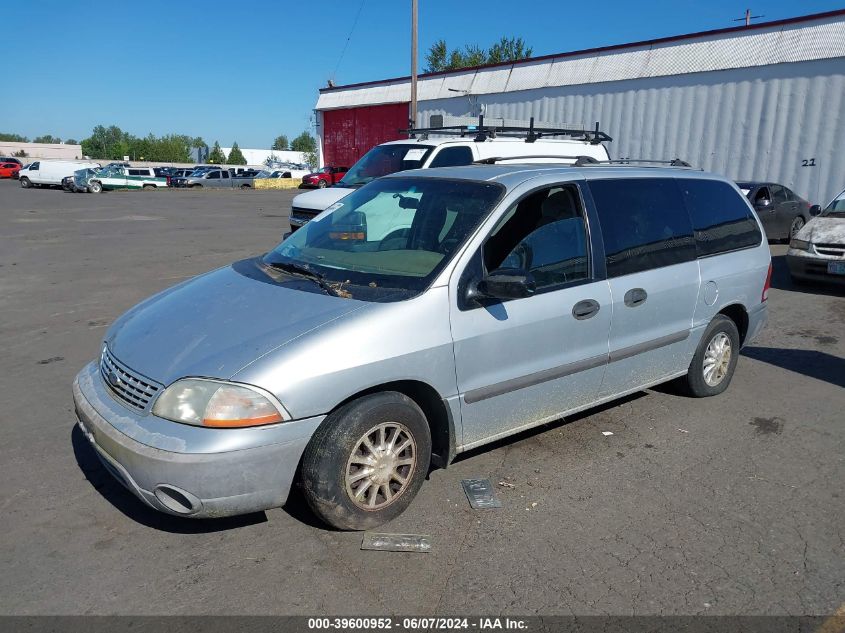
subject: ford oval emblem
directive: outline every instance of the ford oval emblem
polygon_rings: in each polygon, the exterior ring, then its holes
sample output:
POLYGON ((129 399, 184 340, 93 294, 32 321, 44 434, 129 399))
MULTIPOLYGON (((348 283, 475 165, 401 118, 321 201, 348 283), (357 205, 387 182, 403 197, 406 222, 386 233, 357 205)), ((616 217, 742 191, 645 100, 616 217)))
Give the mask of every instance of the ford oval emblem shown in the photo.
POLYGON ((108 382, 115 387, 119 386, 120 380, 114 371, 110 370, 107 375, 108 382))

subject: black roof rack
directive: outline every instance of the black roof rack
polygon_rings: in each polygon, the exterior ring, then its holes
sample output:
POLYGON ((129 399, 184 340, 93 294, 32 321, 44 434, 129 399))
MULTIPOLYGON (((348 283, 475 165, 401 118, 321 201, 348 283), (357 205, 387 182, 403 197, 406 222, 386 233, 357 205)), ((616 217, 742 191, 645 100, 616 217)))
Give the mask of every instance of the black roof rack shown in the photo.
POLYGON ((597 121, 594 129, 558 128, 534 128, 534 117, 531 117, 529 126, 492 126, 484 124, 484 116, 480 114, 478 125, 462 125, 421 128, 411 128, 398 131, 403 134, 408 134, 412 139, 421 134, 420 140, 426 140, 430 134, 449 134, 463 137, 474 134, 474 140, 480 142, 499 136, 508 137, 525 138, 525 142, 530 143, 544 137, 567 136, 588 141, 592 144, 599 144, 604 141, 610 141, 614 140, 605 132, 600 130, 600 125, 597 121))
POLYGON ((618 165, 639 164, 641 163, 666 165, 673 167, 692 168, 691 164, 679 158, 668 160, 643 159, 637 158, 626 158, 606 160, 598 160, 589 156, 581 156, 575 164, 576 166, 599 165, 618 165))
POLYGON ((667 160, 635 159, 629 158, 606 160, 599 160, 591 156, 585 155, 518 155, 514 156, 506 156, 490 157, 477 160, 472 164, 484 164, 491 165, 503 161, 517 161, 527 159, 547 159, 568 160, 575 161, 570 165, 578 167, 607 165, 610 166, 645 163, 666 165, 671 167, 692 168, 691 164, 678 158, 667 160))

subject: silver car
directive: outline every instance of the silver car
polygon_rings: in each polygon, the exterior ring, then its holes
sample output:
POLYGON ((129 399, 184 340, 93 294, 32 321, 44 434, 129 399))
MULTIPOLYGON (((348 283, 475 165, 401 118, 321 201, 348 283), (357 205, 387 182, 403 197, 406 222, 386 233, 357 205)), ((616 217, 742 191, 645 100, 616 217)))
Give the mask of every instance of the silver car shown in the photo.
POLYGON ((110 472, 145 503, 163 512, 190 517, 218 517, 284 505, 293 481, 299 481, 310 506, 323 521, 342 529, 368 529, 395 518, 411 503, 431 467, 446 467, 458 453, 674 378, 694 397, 717 395, 728 387, 741 349, 765 327, 771 260, 759 221, 736 186, 720 177, 688 169, 510 164, 427 169, 383 177, 351 193, 265 255, 240 261, 177 285, 137 305, 110 326, 97 359, 80 371, 72 387, 80 427, 110 472))

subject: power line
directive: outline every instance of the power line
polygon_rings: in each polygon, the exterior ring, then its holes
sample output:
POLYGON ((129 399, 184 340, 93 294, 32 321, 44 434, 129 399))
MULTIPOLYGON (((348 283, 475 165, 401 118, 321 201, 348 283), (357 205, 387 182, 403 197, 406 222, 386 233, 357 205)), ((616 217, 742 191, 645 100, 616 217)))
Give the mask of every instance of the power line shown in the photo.
POLYGON ((366 0, 361 0, 358 11, 353 22, 339 59, 332 75, 332 79, 336 79, 336 74, 343 59, 346 51, 348 47, 350 40, 362 11, 365 1, 366 0))

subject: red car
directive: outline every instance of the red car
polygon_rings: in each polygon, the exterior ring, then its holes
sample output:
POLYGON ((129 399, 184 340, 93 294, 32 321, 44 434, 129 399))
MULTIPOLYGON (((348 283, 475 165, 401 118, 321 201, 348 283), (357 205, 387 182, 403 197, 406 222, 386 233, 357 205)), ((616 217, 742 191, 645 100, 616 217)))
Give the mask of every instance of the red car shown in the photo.
POLYGON ((8 162, 0 163, 0 178, 16 178, 18 173, 21 168, 21 165, 17 163, 8 162))
POLYGON ((348 167, 338 167, 326 166, 315 172, 305 175, 302 179, 302 187, 312 187, 323 188, 335 184, 343 178, 348 170, 348 167))

